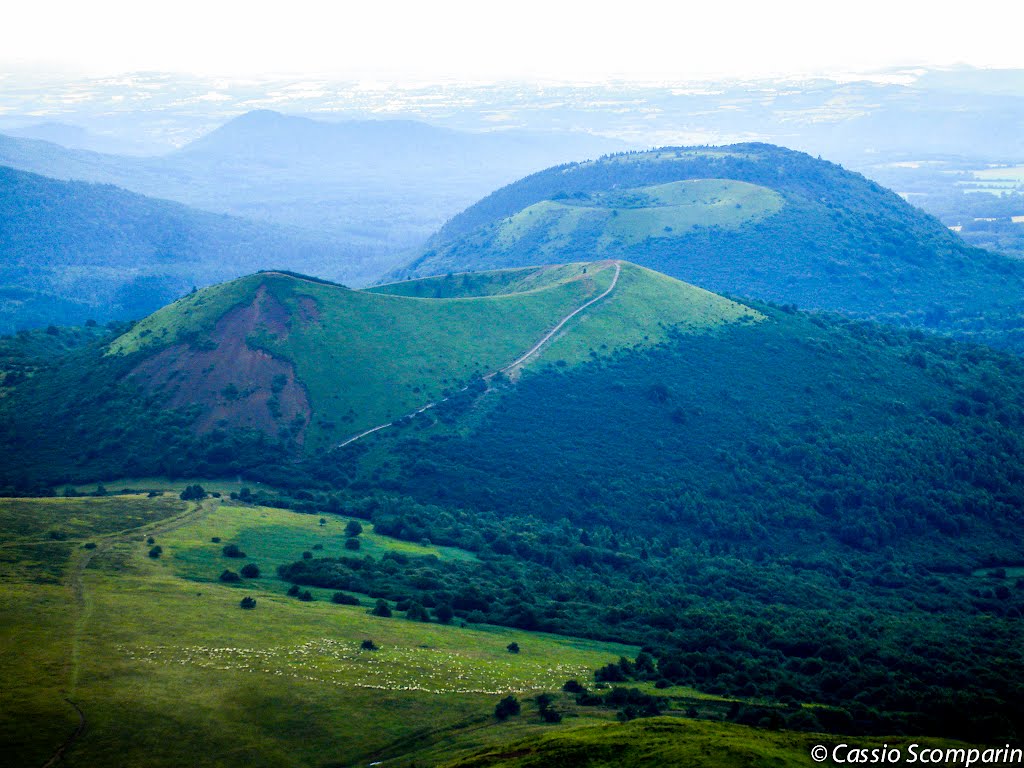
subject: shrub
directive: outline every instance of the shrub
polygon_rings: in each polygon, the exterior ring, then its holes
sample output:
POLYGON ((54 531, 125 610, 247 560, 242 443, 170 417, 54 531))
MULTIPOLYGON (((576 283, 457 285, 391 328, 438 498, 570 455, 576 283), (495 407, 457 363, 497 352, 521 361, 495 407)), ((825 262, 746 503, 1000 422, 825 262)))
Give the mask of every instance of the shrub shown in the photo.
POLYGON ((357 551, 361 548, 361 544, 359 540, 355 538, 350 538, 345 541, 345 545, 344 545, 347 550, 357 551))
POLYGON ((252 609, 256 607, 256 600, 251 597, 244 597, 240 602, 240 607, 244 609, 252 609))
POLYGON ((343 605, 359 605, 360 601, 355 597, 343 592, 335 592, 331 599, 332 603, 343 605))
POLYGON ((260 575, 260 569, 255 563, 247 563, 241 570, 241 576, 248 578, 258 578, 260 575))
POLYGON ((576 680, 572 679, 567 681, 562 687, 563 692, 577 694, 586 693, 587 689, 576 680))
POLYGON ((150 549, 148 554, 150 558, 156 559, 160 557, 163 551, 161 545, 156 545, 150 549))
POLYGON ((293 584, 288 590, 286 594, 290 596, 294 597, 299 595, 300 589, 298 585, 293 584))
POLYGON ((362 641, 361 648, 363 650, 370 651, 374 651, 379 649, 371 639, 367 639, 362 641))
POLYGON ((517 642, 513 642, 507 645, 507 651, 513 654, 517 654, 520 652, 520 648, 517 642))
POLYGON ((219 580, 226 583, 236 583, 241 581, 241 577, 236 573, 226 568, 220 575, 219 580))
POLYGON ((350 520, 346 526, 345 531, 346 535, 350 537, 357 537, 363 532, 363 528, 359 522, 355 520, 350 520))
POLYGON ((247 557, 246 553, 240 550, 238 546, 234 544, 228 544, 222 548, 223 556, 231 558, 243 558, 247 557))
POLYGON ((85 544, 84 543, 83 548, 90 550, 95 549, 97 545, 93 542, 89 542, 85 544))
POLYGON ((504 720, 511 716, 516 716, 520 714, 521 706, 518 700, 515 696, 509 695, 501 700, 495 707, 495 716, 500 720, 504 720))
POLYGON ((313 558, 313 555, 311 551, 305 551, 302 553, 302 557, 304 560, 308 560, 313 558))
POLYGON ((213 536, 211 540, 212 543, 220 543, 221 541, 221 537, 217 536, 213 536))
POLYGON ((555 724, 562 722, 562 714, 549 707, 539 711, 544 722, 555 724))
POLYGON ((149 536, 146 541, 147 545, 151 545, 155 544, 155 540, 153 536, 149 536))
POLYGON ((312 594, 309 590, 305 590, 299 594, 299 600, 305 602, 310 602, 314 600, 314 598, 312 594))
POLYGON ((392 617, 392 612, 387 602, 382 599, 378 599, 374 607, 371 612, 373 615, 381 617, 392 617))

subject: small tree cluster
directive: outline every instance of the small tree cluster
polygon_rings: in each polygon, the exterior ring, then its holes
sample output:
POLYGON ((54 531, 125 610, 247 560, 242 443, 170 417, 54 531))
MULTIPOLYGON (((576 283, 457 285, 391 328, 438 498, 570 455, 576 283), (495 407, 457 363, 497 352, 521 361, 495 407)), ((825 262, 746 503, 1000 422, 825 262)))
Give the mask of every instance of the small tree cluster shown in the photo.
POLYGON ((180 499, 187 501, 204 499, 208 495, 200 484, 187 485, 180 495, 180 499))

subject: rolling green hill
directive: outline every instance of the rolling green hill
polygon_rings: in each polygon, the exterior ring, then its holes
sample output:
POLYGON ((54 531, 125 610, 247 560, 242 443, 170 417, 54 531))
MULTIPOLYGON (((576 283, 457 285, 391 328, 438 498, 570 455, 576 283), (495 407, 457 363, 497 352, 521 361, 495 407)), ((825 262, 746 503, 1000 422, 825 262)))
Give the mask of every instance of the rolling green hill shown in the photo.
MULTIPOLYGON (((143 319, 101 351, 93 347, 68 358, 73 361, 41 372, 11 394, 25 409, 16 422, 33 412, 40 421, 52 419, 55 399, 62 416, 79 424, 103 422, 79 395, 114 388, 126 397, 121 429, 151 439, 140 414, 158 412, 185 430, 179 435, 188 445, 115 450, 117 427, 102 449, 80 446, 110 468, 107 474, 138 474, 140 459, 150 467, 141 474, 159 474, 199 449, 189 441, 199 439, 216 462, 238 459, 226 445, 243 434, 290 452, 317 453, 374 427, 395 421, 470 388, 486 387, 485 379, 519 360, 509 376, 547 361, 574 364, 627 349, 655 345, 668 339, 669 331, 699 333, 733 324, 758 322, 759 312, 643 268, 607 261, 428 280, 371 291, 353 291, 337 285, 282 273, 262 273, 195 292, 143 319), (559 331, 537 346, 556 326, 559 331)), ((55 456, 73 448, 78 439, 68 433, 66 440, 34 441, 39 449, 55 456)))
POLYGON ((740 144, 718 148, 674 148, 609 156, 596 161, 560 166, 529 176, 486 197, 447 223, 431 240, 418 258, 392 276, 407 277, 578 260, 585 254, 629 260, 715 292, 837 311, 903 325, 926 327, 1001 346, 1024 349, 1023 263, 968 246, 938 221, 866 178, 805 154, 765 144, 740 144))

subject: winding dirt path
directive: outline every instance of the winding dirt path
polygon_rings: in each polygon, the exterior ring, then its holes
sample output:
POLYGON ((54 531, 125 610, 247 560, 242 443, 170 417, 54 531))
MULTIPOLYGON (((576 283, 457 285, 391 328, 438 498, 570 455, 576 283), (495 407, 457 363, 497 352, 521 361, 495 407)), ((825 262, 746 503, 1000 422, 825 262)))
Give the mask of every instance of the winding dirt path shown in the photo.
POLYGON ((189 505, 184 512, 164 520, 146 524, 137 528, 110 534, 100 539, 94 549, 80 550, 71 568, 67 584, 71 592, 76 615, 68 654, 65 660, 66 676, 68 680, 68 696, 64 699, 77 713, 79 720, 78 726, 56 749, 51 757, 43 764, 42 768, 52 768, 60 763, 67 752, 87 730, 88 720, 83 710, 72 698, 76 692, 80 667, 80 639, 89 615, 89 606, 85 588, 85 571, 96 556, 108 552, 114 545, 150 536, 162 535, 199 519, 209 512, 210 502, 189 505))
MULTIPOLYGON (((535 355, 573 318, 593 305, 607 297, 616 288, 621 272, 621 261, 614 261, 614 275, 611 283, 605 291, 596 297, 587 301, 565 316, 525 353, 511 363, 499 369, 486 374, 482 377, 484 381, 489 381, 499 374, 513 373, 535 355)), ((414 411, 389 422, 378 425, 355 435, 335 445, 332 449, 338 449, 344 447, 378 431, 394 425, 398 421, 405 418, 412 418, 450 399, 446 397, 429 403, 414 411)), ((457 391, 461 392, 467 390, 467 386, 457 391)))

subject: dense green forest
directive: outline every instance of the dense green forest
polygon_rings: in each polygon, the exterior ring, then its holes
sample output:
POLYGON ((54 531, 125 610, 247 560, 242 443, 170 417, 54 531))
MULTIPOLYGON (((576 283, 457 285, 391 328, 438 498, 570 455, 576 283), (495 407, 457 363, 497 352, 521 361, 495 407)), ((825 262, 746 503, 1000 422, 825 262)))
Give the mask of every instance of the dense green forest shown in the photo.
POLYGON ((679 148, 610 156, 594 162, 561 166, 535 174, 495 192, 450 221, 428 244, 420 257, 394 275, 404 277, 535 264, 539 257, 547 261, 575 261, 601 247, 604 255, 628 260, 716 292, 830 310, 906 326, 923 327, 1018 351, 1024 347, 1024 309, 1020 298, 1024 282, 1024 263, 968 245, 935 218, 906 203, 899 196, 860 175, 805 154, 766 144, 740 144, 717 148, 679 148), (622 240, 609 251, 609 231, 563 221, 511 242, 506 233, 523 209, 545 200, 556 201, 672 182, 683 179, 732 179, 774 190, 785 200, 779 212, 735 226, 666 227, 666 233, 636 242, 622 240))

